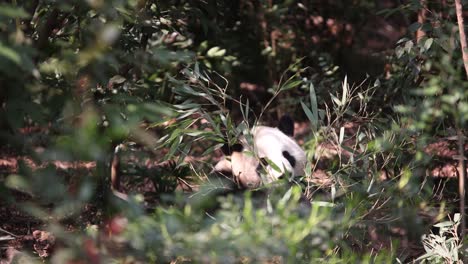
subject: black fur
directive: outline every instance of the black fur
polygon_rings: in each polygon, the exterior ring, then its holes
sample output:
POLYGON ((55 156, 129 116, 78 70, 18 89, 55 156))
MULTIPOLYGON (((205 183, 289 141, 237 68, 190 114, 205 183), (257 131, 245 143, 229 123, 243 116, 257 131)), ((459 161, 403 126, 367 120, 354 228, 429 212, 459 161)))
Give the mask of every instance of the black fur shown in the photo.
POLYGON ((283 115, 280 120, 278 125, 278 129, 288 136, 293 137, 294 135, 294 122, 292 118, 288 115, 283 115))
POLYGON ((283 151, 282 153, 283 155, 288 161, 292 167, 295 167, 296 161, 296 159, 291 155, 290 154, 288 151, 283 151))
POLYGON ((241 152, 243 151, 243 147, 242 144, 234 144, 231 148, 232 152, 241 152))
POLYGON ((227 145, 229 144, 224 144, 221 148, 222 151, 224 155, 228 156, 232 155, 233 152, 242 152, 243 150, 243 146, 240 144, 235 144, 231 146, 227 145))

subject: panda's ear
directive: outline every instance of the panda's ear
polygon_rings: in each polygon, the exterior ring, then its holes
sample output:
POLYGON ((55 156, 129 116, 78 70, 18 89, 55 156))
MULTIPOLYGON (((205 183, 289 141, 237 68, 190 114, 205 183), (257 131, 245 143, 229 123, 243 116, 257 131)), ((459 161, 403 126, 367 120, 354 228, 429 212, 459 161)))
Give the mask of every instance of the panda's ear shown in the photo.
POLYGON ((243 150, 243 146, 240 144, 235 144, 231 146, 229 146, 226 142, 221 148, 222 151, 224 155, 228 156, 232 155, 233 152, 242 152, 243 150))
POLYGON ((283 115, 280 119, 278 126, 278 129, 284 133, 285 134, 292 137, 293 135, 294 137, 294 122, 292 118, 288 115, 283 115))
POLYGON ((221 160, 215 165, 214 170, 216 172, 231 172, 232 170, 232 166, 231 162, 227 160, 225 158, 221 160))

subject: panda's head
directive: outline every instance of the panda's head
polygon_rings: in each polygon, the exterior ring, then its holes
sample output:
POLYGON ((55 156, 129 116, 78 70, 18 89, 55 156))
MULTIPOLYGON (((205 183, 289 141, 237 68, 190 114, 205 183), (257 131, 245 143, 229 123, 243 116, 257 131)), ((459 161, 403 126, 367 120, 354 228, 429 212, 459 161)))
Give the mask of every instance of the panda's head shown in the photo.
POLYGON ((240 137, 238 143, 231 145, 224 145, 222 151, 227 157, 216 164, 215 171, 220 172, 230 173, 239 184, 246 188, 255 188, 261 185, 262 182, 271 182, 278 179, 284 175, 297 176, 303 175, 306 161, 306 157, 305 153, 299 145, 294 141, 292 137, 294 133, 294 123, 291 118, 287 116, 283 116, 280 120, 278 127, 257 126, 252 128, 247 134, 240 137))

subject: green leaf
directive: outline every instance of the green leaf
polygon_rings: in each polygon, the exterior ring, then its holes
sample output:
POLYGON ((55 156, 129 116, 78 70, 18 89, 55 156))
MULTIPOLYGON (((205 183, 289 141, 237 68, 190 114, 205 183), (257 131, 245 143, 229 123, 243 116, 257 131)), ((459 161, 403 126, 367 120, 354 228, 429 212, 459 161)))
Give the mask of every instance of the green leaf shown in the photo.
POLYGON ((7 46, 0 42, 0 57, 3 57, 13 62, 18 65, 21 65, 21 56, 13 49, 7 46))
POLYGON ((274 163, 274 162, 267 158, 266 159, 266 160, 269 166, 271 166, 273 169, 274 170, 278 172, 282 172, 282 171, 278 166, 278 165, 274 163))
POLYGON ((305 103, 301 101, 301 105, 305 113, 312 125, 312 129, 315 131, 318 129, 319 121, 318 117, 319 113, 317 103, 317 99, 315 91, 314 86, 311 82, 309 86, 310 96, 311 108, 309 109, 305 103))
POLYGON ((5 184, 8 188, 25 191, 31 192, 31 186, 29 181, 28 181, 23 177, 19 175, 13 174, 7 177, 5 184))
POLYGON ((455 213, 454 216, 453 221, 455 222, 459 222, 461 219, 461 214, 459 213, 455 213))
POLYGON ((434 227, 438 227, 439 228, 452 226, 454 223, 451 221, 443 221, 445 222, 441 222, 434 225, 434 227))
POLYGON ((207 56, 210 57, 214 58, 217 57, 221 57, 225 55, 226 51, 225 49, 221 49, 220 47, 216 46, 214 47, 213 47, 207 51, 207 56))
POLYGON ((303 110, 311 123, 313 127, 314 131, 318 130, 317 129, 317 126, 318 120, 316 120, 314 115, 310 109, 301 101, 301 105, 303 109, 303 110))
POLYGON ((302 80, 298 80, 294 81, 288 82, 281 87, 281 90, 284 91, 292 89, 296 87, 302 83, 302 80))
POLYGON ((349 88, 349 85, 347 79, 347 75, 346 75, 343 82, 342 89, 343 87, 342 95, 341 104, 344 105, 345 105, 346 101, 349 88))
POLYGON ((330 94, 330 95, 332 99, 335 103, 337 106, 342 106, 342 104, 340 100, 335 96, 332 94, 330 94))
POLYGON ((396 46, 395 53, 397 58, 399 59, 403 56, 404 52, 404 49, 402 47, 398 46, 397 48, 396 46))
POLYGON ((335 207, 335 204, 330 202, 322 201, 312 201, 311 204, 315 206, 322 207, 331 207, 329 208, 335 207))
MULTIPOLYGON (((314 86, 312 83, 310 83, 309 88, 310 97, 311 107, 312 112, 314 115, 314 119, 318 121, 318 107, 317 98, 314 86)), ((318 123, 317 124, 318 126, 318 123)))
POLYGON ((425 51, 429 50, 432 45, 434 40, 432 39, 434 38, 429 38, 425 41, 424 46, 424 50, 427 50, 425 51))
POLYGON ((342 144, 344 139, 344 135, 345 129, 342 125, 342 127, 340 127, 339 139, 339 143, 342 144))
POLYGON ((203 157, 211 153, 215 150, 221 148, 224 144, 225 143, 221 143, 217 144, 206 149, 201 155, 203 157))
POLYGON ((109 81, 109 83, 114 84, 121 84, 125 82, 126 80, 126 78, 120 75, 116 75, 112 77, 109 81))
POLYGON ((29 14, 21 7, 13 7, 12 5, 4 4, 0 4, 0 17, 17 18, 23 18, 21 19, 28 18, 29 16, 29 14))
POLYGON ((292 195, 292 192, 293 188, 292 188, 293 187, 289 188, 287 192, 285 193, 281 199, 280 198, 279 205, 280 207, 284 207, 286 204, 286 202, 290 200, 292 195))
POLYGON ((405 169, 402 174, 398 183, 398 188, 402 189, 406 187, 409 182, 412 175, 412 173, 407 169, 405 169))
POLYGON ((172 143, 168 153, 166 156, 169 158, 172 158, 175 154, 175 153, 180 146, 182 142, 183 138, 183 137, 181 134, 176 141, 175 139, 172 143))
POLYGON ((407 53, 410 53, 414 45, 413 41, 411 40, 410 40, 406 42, 405 45, 405 49, 407 53))
POLYGON ((197 130, 187 130, 186 129, 185 134, 192 137, 209 136, 213 135, 213 132, 209 131, 197 130))

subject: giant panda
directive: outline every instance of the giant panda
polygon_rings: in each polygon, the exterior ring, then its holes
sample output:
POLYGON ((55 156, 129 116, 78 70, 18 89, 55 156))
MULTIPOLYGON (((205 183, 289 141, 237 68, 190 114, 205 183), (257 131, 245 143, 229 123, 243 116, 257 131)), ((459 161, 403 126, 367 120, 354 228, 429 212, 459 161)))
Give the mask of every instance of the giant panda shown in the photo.
POLYGON ((306 162, 306 154, 293 138, 294 132, 294 122, 289 116, 285 115, 280 119, 278 127, 258 126, 253 127, 248 133, 248 135, 244 135, 239 138, 239 142, 231 146, 225 144, 222 148, 225 157, 214 166, 214 171, 222 173, 227 173, 231 174, 241 187, 252 189, 258 187, 263 183, 270 183, 280 178, 284 175, 288 175, 294 177, 303 175, 306 162))

